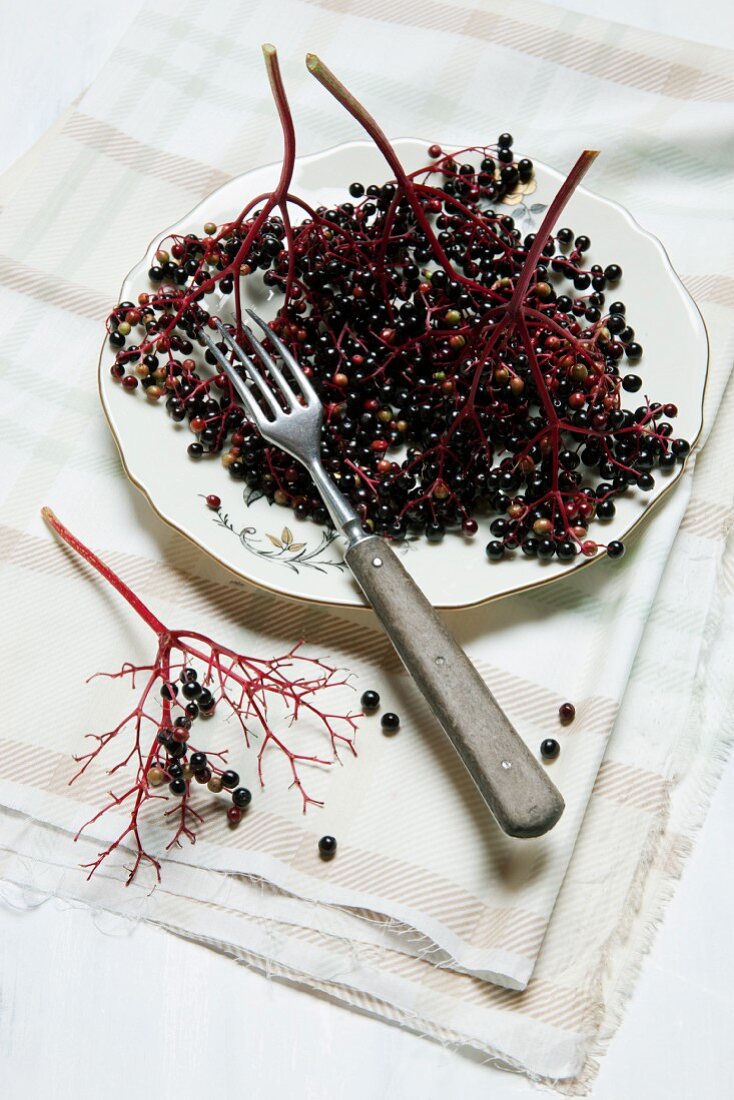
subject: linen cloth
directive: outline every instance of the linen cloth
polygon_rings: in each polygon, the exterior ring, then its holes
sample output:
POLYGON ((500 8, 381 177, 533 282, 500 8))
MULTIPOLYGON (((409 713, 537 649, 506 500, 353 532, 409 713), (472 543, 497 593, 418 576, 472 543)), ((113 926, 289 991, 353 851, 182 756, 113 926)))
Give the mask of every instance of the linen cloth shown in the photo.
MULTIPOLYGON (((64 791, 80 732, 117 713, 108 685, 57 711, 71 672, 109 666, 146 651, 143 633, 57 549, 34 520, 42 484, 61 517, 111 559, 164 619, 202 617, 213 636, 244 638, 242 648, 260 652, 302 634, 358 671, 360 685, 386 684, 406 727, 388 750, 366 721, 360 735, 360 759, 326 782, 327 807, 315 821, 296 819, 297 806, 271 782, 248 834, 229 835, 212 821, 194 850, 178 854, 155 895, 118 891, 113 867, 90 886, 60 868, 80 861, 63 836, 10 815, 2 822, 7 876, 134 913, 197 937, 448 1041, 466 1042, 536 1074, 557 1078, 577 1075, 623 981, 604 989, 602 973, 622 974, 624 953, 607 950, 629 916, 631 895, 653 894, 663 851, 681 848, 662 834, 674 774, 670 752, 702 640, 721 627, 717 566, 730 492, 716 462, 691 504, 654 604, 653 599, 690 490, 692 471, 646 525, 644 544, 620 570, 601 565, 550 589, 451 617, 459 636, 530 743, 554 729, 557 704, 567 696, 580 705, 555 775, 569 806, 559 829, 529 846, 487 832, 486 814, 449 753, 429 729, 424 710, 378 632, 349 630, 350 616, 304 610, 240 588, 160 525, 122 480, 91 389, 100 318, 143 242, 225 176, 277 155, 277 138, 255 48, 263 14, 215 5, 225 34, 213 36, 205 8, 148 8, 114 59, 44 153, 44 171, 9 200, 0 226, 6 355, 11 362, 10 408, 5 580, 12 586, 20 667, 43 668, 34 685, 38 713, 54 713, 53 729, 12 724, 0 794, 3 804, 65 830, 73 829, 99 804, 104 778, 64 791), (669 583, 671 597, 687 590, 686 641, 665 700, 659 698, 660 656, 682 624, 660 602, 669 583), (560 638, 574 638, 574 659, 528 675, 528 652, 553 653, 560 638), (600 772, 599 765, 650 605, 652 611, 612 747, 600 772), (310 859, 316 836, 329 830, 340 837, 340 857, 325 870, 310 859), (35 362, 35 432, 17 432, 28 390, 27 357, 35 362), (64 660, 48 667, 48 639, 62 640, 64 660), (471 974, 524 988, 524 995, 496 989, 471 974), (576 850, 549 928, 548 921, 575 842, 576 850), (641 660, 648 686, 634 694, 641 660), (258 875, 254 883, 222 872, 258 875), (160 72, 151 59, 171 58, 160 72), (199 77, 181 85, 193 65, 199 77)), ((487 126, 472 103, 471 84, 457 88, 453 69, 432 71, 430 103, 404 96, 425 82, 422 61, 396 69, 376 54, 374 77, 350 66, 345 43, 358 27, 362 45, 383 21, 403 20, 412 41, 430 52, 438 33, 417 21, 452 24, 441 40, 478 80, 485 68, 519 87, 514 118, 498 117, 493 129, 516 128, 531 155, 569 160, 583 144, 602 144, 610 172, 605 189, 661 235, 702 305, 713 337, 723 331, 732 288, 714 274, 727 261, 726 241, 709 229, 726 209, 722 144, 693 153, 705 118, 711 127, 730 90, 721 53, 634 32, 641 56, 626 48, 625 31, 534 5, 484 5, 478 14, 460 6, 359 8, 338 15, 323 5, 293 4, 281 53, 306 152, 349 136, 349 122, 319 96, 288 57, 317 47, 385 119, 399 115, 393 130, 474 142, 487 126), (571 69, 578 83, 565 129, 543 132, 538 95, 571 69), (585 48, 562 53, 570 19, 585 48), (393 70, 405 81, 400 105, 390 101, 393 70), (692 214, 703 223, 697 235, 676 236, 692 214), (562 67, 548 61, 549 43, 557 43, 562 67), (624 113, 635 102, 635 141, 624 113), (605 80, 589 74, 589 51, 605 80), (481 44, 490 31, 501 47, 481 44)), ((722 342, 710 380, 707 422, 711 422, 728 370, 722 342)), ((705 733, 715 745, 725 699, 706 695, 712 721, 705 733)), ((684 751, 696 754, 691 730, 684 751)))

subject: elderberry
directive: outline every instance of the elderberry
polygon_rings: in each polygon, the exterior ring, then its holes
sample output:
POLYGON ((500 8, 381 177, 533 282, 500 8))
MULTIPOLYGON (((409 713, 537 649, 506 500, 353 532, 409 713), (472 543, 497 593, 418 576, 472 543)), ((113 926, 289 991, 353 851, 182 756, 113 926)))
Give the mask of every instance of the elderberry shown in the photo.
POLYGON ((362 694, 360 702, 364 711, 374 711, 379 707, 380 701, 379 693, 373 690, 368 690, 362 694))
POLYGON ((387 732, 394 732, 400 727, 400 720, 398 715, 392 712, 385 712, 382 716, 380 722, 382 729, 387 732))
POLYGON ((560 744, 555 738, 547 738, 542 741, 540 748, 541 757, 545 760, 554 760, 560 755, 560 744))
POLYGON ((337 847, 337 841, 333 836, 327 835, 322 837, 321 837, 318 843, 318 848, 321 858, 326 860, 330 859, 335 855, 337 847))

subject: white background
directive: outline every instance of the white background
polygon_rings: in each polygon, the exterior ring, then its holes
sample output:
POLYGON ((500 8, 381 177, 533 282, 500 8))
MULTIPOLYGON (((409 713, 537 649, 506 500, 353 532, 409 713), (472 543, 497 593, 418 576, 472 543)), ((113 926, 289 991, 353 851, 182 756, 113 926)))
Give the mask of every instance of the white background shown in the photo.
MULTIPOLYGON (((183 1100, 200 1095, 366 1100, 453 1097, 511 1100, 538 1095, 529 1083, 301 991, 270 982, 205 949, 144 925, 132 929, 52 900, 34 909, 10 887, 0 885, 0 1095, 6 1100, 46 1096, 61 1100, 110 1100, 138 1096, 183 1100)), ((734 768, 729 767, 716 795, 707 820, 592 1092, 595 1100, 723 1100, 734 1095, 730 1058, 734 1020, 734 893, 731 846, 734 829, 734 768)), ((0 0, 0 172, 10 166, 92 81, 142 5, 140 0, 115 5, 96 0, 0 0)), ((565 0, 564 7, 717 45, 733 45, 722 39, 732 20, 728 0, 615 0, 565 0)), ((264 25, 263 41, 273 33, 264 25)))

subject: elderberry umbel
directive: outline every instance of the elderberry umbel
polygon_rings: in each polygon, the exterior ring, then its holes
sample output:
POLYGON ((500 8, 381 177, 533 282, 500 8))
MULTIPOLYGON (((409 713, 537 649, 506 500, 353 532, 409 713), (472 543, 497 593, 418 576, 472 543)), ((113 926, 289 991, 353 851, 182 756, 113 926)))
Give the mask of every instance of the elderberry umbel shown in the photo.
MULTIPOLYGON (((202 233, 174 234, 161 243, 149 272, 150 289, 113 309, 106 325, 116 353, 111 376, 155 402, 163 398, 171 419, 189 424, 188 454, 197 461, 218 454, 230 477, 264 494, 267 499, 323 524, 329 518, 307 472, 287 454, 263 442, 210 353, 201 356, 201 329, 213 326, 221 296, 234 298, 221 309, 242 323, 235 283, 274 293, 279 305, 273 326, 306 370, 325 407, 322 461, 344 494, 354 503, 365 528, 396 540, 420 534, 437 543, 452 529, 472 537, 482 515, 495 515, 486 556, 494 563, 514 553, 571 562, 579 553, 592 558, 604 543, 588 529, 614 517, 616 499, 627 491, 650 493, 657 477, 685 458, 690 445, 674 436, 675 406, 643 398, 635 409, 624 407, 625 395, 641 392, 643 352, 624 302, 615 297, 623 272, 618 262, 599 262, 589 236, 556 222, 596 153, 583 153, 535 233, 525 233, 502 203, 530 193, 535 186, 532 160, 515 153, 512 135, 503 132, 494 143, 448 152, 432 144, 423 167, 407 173, 378 125, 319 60, 310 56, 309 69, 369 132, 388 164, 389 179, 345 181, 345 201, 313 207, 289 193, 296 150, 293 126, 274 51, 265 50, 286 142, 281 180, 272 194, 249 201, 230 222, 204 225, 202 233)), ((610 543, 609 557, 621 556, 621 543, 610 543)))
POLYGON ((240 784, 240 775, 226 764, 227 750, 203 747, 212 727, 200 719, 225 706, 248 747, 257 747, 257 775, 263 786, 265 757, 280 755, 286 763, 291 786, 299 792, 303 811, 318 801, 307 792, 302 772, 314 764, 325 766, 337 761, 340 748, 355 754, 356 716, 340 712, 330 689, 343 687, 349 676, 318 658, 304 655, 299 642, 282 655, 269 658, 243 655, 197 631, 173 630, 164 625, 118 575, 59 522, 49 509, 43 509, 43 517, 61 539, 121 595, 128 605, 155 634, 155 649, 149 661, 139 666, 126 661, 118 672, 98 674, 127 681, 138 699, 119 724, 101 734, 88 734, 90 749, 75 757, 79 769, 71 782, 119 750, 104 778, 107 801, 76 834, 111 811, 128 819, 119 835, 88 866, 90 876, 119 847, 132 848, 134 859, 128 882, 136 875, 142 863, 150 864, 160 879, 160 861, 146 849, 147 811, 158 810, 171 825, 173 835, 168 847, 181 844, 184 838, 192 841, 205 820, 198 807, 208 793, 225 796, 218 801, 227 806, 227 817, 233 825, 240 821, 253 799, 250 790, 240 784), (298 748, 299 728, 304 721, 311 723, 311 735, 321 733, 323 746, 320 752, 298 748), (272 703, 280 716, 276 726, 267 716, 272 703), (329 703, 321 701, 328 691, 329 703))

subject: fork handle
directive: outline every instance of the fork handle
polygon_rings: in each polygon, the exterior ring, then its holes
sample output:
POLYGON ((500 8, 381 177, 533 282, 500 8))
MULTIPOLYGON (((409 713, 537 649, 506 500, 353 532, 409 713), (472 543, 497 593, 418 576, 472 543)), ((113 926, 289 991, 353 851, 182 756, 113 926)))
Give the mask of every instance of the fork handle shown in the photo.
POLYGON ((349 545, 344 557, 404 664, 436 716, 503 831, 513 837, 536 837, 553 828, 563 812, 565 801, 513 727, 471 662, 385 540, 374 535, 349 545))

